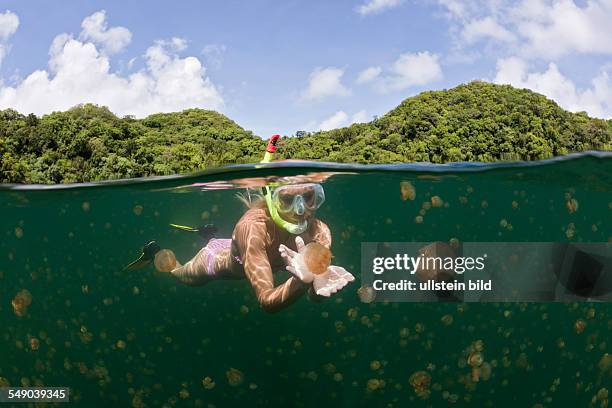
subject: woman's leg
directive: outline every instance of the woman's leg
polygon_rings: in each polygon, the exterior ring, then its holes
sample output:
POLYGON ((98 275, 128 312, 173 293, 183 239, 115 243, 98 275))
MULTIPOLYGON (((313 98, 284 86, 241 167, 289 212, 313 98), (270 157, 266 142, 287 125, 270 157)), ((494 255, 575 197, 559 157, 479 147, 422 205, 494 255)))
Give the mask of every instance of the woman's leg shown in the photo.
POLYGON ((222 278, 226 273, 230 271, 231 265, 231 261, 230 248, 214 251, 208 245, 203 248, 189 261, 182 266, 177 260, 176 266, 170 273, 184 283, 190 285, 203 285, 216 278, 222 278))

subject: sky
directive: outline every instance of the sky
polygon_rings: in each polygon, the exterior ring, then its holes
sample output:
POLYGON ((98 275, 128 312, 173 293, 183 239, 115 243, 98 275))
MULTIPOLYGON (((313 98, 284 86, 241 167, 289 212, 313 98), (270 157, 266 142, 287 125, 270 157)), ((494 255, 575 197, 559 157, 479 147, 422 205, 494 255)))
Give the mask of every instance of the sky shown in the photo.
POLYGON ((186 0, 175 2, 123 0, 91 1, 0 0, 0 108, 41 115, 89 102, 108 107, 119 116, 130 115, 140 118, 156 112, 172 112, 194 107, 219 111, 245 128, 264 138, 275 133, 293 135, 297 131, 325 130, 368 121, 393 109, 404 99, 427 90, 448 89, 476 79, 530 89, 542 93, 570 111, 585 111, 595 117, 612 119, 612 0, 524 0, 520 1, 442 0, 296 0, 206 1, 186 0))

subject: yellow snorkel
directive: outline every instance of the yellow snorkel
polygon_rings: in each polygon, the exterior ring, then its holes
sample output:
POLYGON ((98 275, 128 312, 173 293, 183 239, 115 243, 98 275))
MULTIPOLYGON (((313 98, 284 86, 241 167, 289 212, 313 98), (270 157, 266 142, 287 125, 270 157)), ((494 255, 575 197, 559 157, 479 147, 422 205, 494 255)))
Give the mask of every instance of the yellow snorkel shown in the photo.
MULTIPOLYGON (((308 225, 307 222, 296 224, 291 223, 285 220, 279 215, 277 207, 273 204, 272 197, 272 193, 270 186, 266 185, 263 189, 265 199, 270 215, 277 225, 291 233, 297 235, 305 231, 308 225)), ((276 144, 281 135, 275 134, 269 140, 263 160, 259 163, 270 163, 276 150, 276 144)))

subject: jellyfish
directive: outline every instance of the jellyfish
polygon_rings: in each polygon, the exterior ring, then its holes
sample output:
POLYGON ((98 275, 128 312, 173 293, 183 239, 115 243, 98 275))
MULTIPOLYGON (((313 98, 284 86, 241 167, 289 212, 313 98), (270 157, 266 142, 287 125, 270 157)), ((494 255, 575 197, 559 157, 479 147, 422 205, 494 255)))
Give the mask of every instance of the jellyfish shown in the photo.
POLYGON ((27 289, 23 289, 15 296, 11 302, 14 312, 18 317, 22 317, 26 315, 28 308, 32 302, 32 297, 30 293, 27 289))
POLYGON ((575 323, 575 330, 577 334, 580 334, 585 330, 586 326, 586 322, 582 319, 578 319, 575 323))
POLYGON ((226 370, 226 375, 228 382, 231 386, 236 386, 241 385, 244 379, 244 374, 239 370, 234 368, 230 368, 227 372, 226 370))
POLYGON ((472 367, 479 367, 483 364, 484 360, 483 355, 479 351, 475 351, 475 352, 470 353, 467 359, 467 363, 472 367))
POLYGON ((300 251, 303 255, 305 265, 313 274, 318 275, 322 274, 327 270, 331 263, 332 253, 328 248, 316 242, 311 242, 300 251))
POLYGON ((34 337, 30 337, 29 340, 30 349, 34 351, 38 350, 40 345, 40 341, 36 338, 34 337))
POLYGON ((448 326, 452 324, 454 320, 453 316, 450 314, 446 314, 441 318, 441 322, 446 326, 448 326))
POLYGON ((425 371, 417 371, 410 376, 409 381, 410 385, 414 388, 416 395, 424 399, 428 398, 430 392, 431 376, 425 371))
POLYGON ((165 249, 161 249, 155 256, 154 262, 156 269, 160 272, 171 272, 175 268, 177 263, 176 258, 174 254, 171 250, 165 249))
MULTIPOLYGON (((431 280, 433 280, 437 282, 446 281, 455 277, 455 273, 444 268, 439 264, 422 262, 417 268, 416 273, 422 283, 431 280)), ((439 258, 443 259, 448 258, 457 258, 457 251, 450 245, 444 242, 439 241, 430 244, 420 249, 419 254, 426 258, 439 258)))
POLYGON ((434 207, 438 208, 443 206, 444 204, 444 202, 439 196, 435 195, 437 196, 432 196, 430 200, 433 207, 434 207))
POLYGON ((359 298, 362 303, 370 303, 374 301, 376 296, 376 292, 372 287, 368 286, 361 286, 357 291, 359 298))
POLYGON ((406 201, 407 200, 413 201, 415 199, 416 195, 416 191, 414 186, 408 181, 404 181, 400 182, 400 191, 402 200, 406 201))
POLYGON ((367 390, 370 392, 372 392, 379 388, 380 388, 380 381, 377 379, 369 379, 367 383, 367 390))
POLYGON ((605 353, 600 360, 598 364, 599 368, 602 373, 612 373, 612 357, 609 353, 605 353))
POLYGON ((202 384, 205 389, 209 390, 214 388, 215 387, 215 383, 211 377, 207 376, 202 380, 202 384))
POLYGON ((570 198, 566 203, 566 207, 569 213, 571 214, 577 211, 579 207, 579 202, 574 198, 570 198))

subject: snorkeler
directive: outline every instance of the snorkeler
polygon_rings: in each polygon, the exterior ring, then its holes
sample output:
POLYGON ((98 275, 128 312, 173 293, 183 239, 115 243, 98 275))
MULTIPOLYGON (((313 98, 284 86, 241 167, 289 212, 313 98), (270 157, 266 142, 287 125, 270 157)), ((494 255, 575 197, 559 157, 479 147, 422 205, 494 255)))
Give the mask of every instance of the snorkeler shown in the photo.
MULTIPOLYGON (((168 272, 185 284, 202 285, 217 279, 248 279, 262 308, 268 312, 276 312, 291 304, 308 291, 311 298, 328 297, 340 290, 355 278, 342 267, 331 265, 331 234, 327 225, 314 216, 316 210, 324 203, 325 197, 322 185, 317 183, 302 183, 290 185, 265 186, 262 195, 253 200, 244 200, 249 208, 235 226, 231 239, 212 238, 192 259, 183 265, 178 262, 171 251, 162 249, 153 241, 145 246, 140 258, 126 268, 133 269, 144 266, 152 261, 160 272, 168 272), (284 268, 293 275, 282 284, 274 286, 273 271, 284 268)), ((269 142, 263 162, 269 162, 276 149, 278 135, 274 135, 269 142)), ((209 225, 196 229, 182 227, 208 238, 214 234, 215 228, 209 225)))

